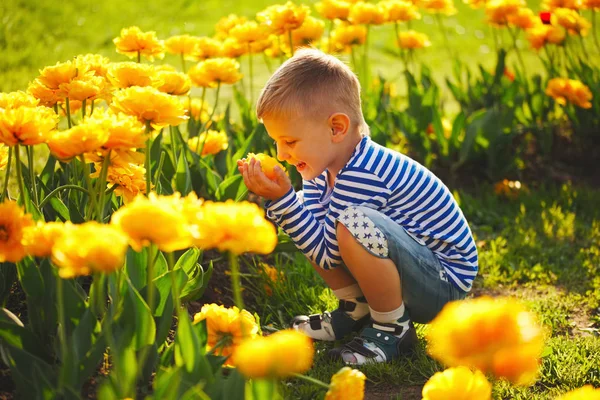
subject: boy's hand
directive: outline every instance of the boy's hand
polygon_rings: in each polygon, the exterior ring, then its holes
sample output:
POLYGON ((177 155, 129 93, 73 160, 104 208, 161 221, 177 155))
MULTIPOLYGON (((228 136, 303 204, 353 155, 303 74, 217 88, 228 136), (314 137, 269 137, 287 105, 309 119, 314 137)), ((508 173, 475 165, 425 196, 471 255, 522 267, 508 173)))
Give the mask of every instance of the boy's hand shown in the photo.
POLYGON ((264 173, 261 168, 260 162, 253 158, 249 161, 243 159, 237 161, 238 168, 248 189, 254 193, 264 198, 274 201, 284 196, 292 186, 289 178, 279 166, 275 166, 274 170, 276 174, 276 179, 274 180, 269 179, 264 173))

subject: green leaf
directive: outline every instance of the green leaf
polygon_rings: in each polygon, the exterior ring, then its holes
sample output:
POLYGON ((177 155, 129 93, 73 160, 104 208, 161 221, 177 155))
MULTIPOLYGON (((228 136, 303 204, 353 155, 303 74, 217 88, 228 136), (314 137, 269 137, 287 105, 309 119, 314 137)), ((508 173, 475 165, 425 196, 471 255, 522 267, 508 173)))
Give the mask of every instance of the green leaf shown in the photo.
POLYGON ((237 170, 237 160, 245 157, 254 143, 254 139, 260 130, 264 130, 264 124, 259 124, 256 128, 252 133, 252 134, 248 136, 242 145, 241 145, 230 159, 231 161, 227 177, 233 176, 237 170))
POLYGON ((196 248, 189 248, 184 254, 180 256, 175 265, 173 270, 183 269, 190 278, 192 277, 198 258, 200 255, 200 250, 196 248))
POLYGON ((461 111, 455 118, 453 123, 451 136, 449 141, 451 146, 453 150, 454 149, 458 148, 458 139, 465 126, 466 118, 465 114, 461 111))
POLYGON ((175 186, 178 191, 184 196, 188 194, 192 189, 192 185, 191 176, 188 164, 186 158, 181 155, 178 160, 177 170, 175 176, 175 186))
POLYGON ((126 280, 129 287, 126 298, 126 308, 130 308, 134 314, 134 320, 127 322, 131 324, 134 323, 135 335, 135 350, 139 350, 143 347, 154 343, 156 331, 156 324, 148 306, 142 298, 140 294, 135 288, 129 279, 126 280))
POLYGON ((464 163, 467 159, 472 149, 475 139, 480 132, 482 128, 490 118, 491 114, 486 110, 479 110, 472 115, 468 120, 465 136, 461 146, 458 164, 455 165, 455 169, 456 168, 464 163))
POLYGON ((49 200, 49 204, 51 205, 53 209, 58 215, 63 222, 69 221, 70 219, 70 215, 69 210, 65 204, 58 197, 54 196, 49 200))
POLYGON ((252 400, 269 400, 273 399, 276 391, 276 384, 273 380, 263 379, 257 380, 252 380, 251 384, 252 386, 252 400))
POLYGON ((146 265, 148 248, 143 248, 141 252, 137 252, 130 248, 127 250, 126 259, 125 270, 131 282, 136 289, 140 290, 147 285, 147 269, 146 265))
MULTIPOLYGON (((234 369, 229 375, 226 380, 226 383, 224 387, 223 398, 225 399, 238 400, 236 399, 242 400, 244 399, 245 389, 245 378, 239 373, 237 369, 234 369)), ((271 396, 267 399, 271 400, 271 396)))
POLYGON ((216 199, 220 201, 224 201, 229 199, 236 200, 241 196, 247 191, 245 186, 243 183, 243 177, 239 174, 228 177, 222 182, 217 189, 216 195, 216 199))

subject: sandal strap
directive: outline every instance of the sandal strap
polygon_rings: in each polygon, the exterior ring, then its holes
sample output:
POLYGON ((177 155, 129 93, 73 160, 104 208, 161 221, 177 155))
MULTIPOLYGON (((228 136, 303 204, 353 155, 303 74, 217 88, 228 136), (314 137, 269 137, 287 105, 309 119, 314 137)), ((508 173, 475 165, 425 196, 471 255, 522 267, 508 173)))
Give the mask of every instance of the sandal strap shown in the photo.
POLYGON ((400 335, 404 330, 403 326, 402 326, 395 324, 385 323, 381 323, 371 319, 371 326, 376 329, 382 331, 389 333, 393 335, 400 335))
POLYGON ((365 347, 362 339, 358 338, 354 338, 353 340, 345 344, 343 347, 361 355, 368 358, 373 358, 377 357, 377 353, 376 353, 369 349, 365 347))
POLYGON ((322 329, 323 314, 313 314, 308 316, 309 320, 309 324, 312 330, 318 330, 322 329))
POLYGON ((356 308, 357 304, 355 302, 344 300, 339 300, 339 304, 338 308, 346 312, 353 312, 356 308))

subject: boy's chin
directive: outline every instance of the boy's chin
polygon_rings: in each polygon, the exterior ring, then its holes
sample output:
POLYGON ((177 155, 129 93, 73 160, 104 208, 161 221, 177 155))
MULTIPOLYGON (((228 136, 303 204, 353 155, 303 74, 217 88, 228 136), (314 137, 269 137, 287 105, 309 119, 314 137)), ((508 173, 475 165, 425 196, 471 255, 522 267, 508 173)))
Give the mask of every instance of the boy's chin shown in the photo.
POLYGON ((305 166, 302 171, 297 171, 301 176, 303 180, 310 180, 314 179, 322 174, 322 172, 318 174, 318 171, 315 171, 307 166, 305 166))

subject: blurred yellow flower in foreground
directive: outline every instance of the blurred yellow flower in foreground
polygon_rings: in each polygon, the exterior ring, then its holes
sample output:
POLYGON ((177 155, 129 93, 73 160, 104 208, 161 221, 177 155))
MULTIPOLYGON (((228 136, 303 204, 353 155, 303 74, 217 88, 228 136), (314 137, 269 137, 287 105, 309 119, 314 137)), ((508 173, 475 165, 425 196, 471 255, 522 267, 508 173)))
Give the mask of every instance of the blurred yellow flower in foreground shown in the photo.
POLYGON ((210 130, 200 134, 200 135, 192 138, 188 140, 188 145, 193 152, 201 151, 201 156, 214 155, 228 148, 228 139, 226 133, 223 131, 218 131, 210 130))
POLYGON ((547 25, 540 23, 536 23, 534 26, 527 30, 527 38, 530 44, 533 49, 538 50, 544 46, 548 43, 557 44, 561 44, 565 39, 566 34, 565 30, 561 27, 557 27, 552 25, 547 25))
POLYGON ((555 400, 600 400, 600 389, 596 389, 591 385, 585 385, 585 386, 569 392, 559 397, 555 400))
POLYGON ((161 92, 152 87, 132 87, 119 91, 115 94, 111 106, 113 110, 137 117, 141 122, 150 124, 153 128, 158 129, 168 125, 177 126, 189 118, 185 114, 184 107, 177 97, 161 92))
POLYGON ((517 12, 508 16, 508 22, 512 25, 516 26, 524 30, 527 30, 536 26, 539 21, 539 17, 529 8, 525 7, 522 7, 517 10, 517 12))
POLYGON ((449 368, 442 372, 435 373, 425 384, 422 391, 423 400, 446 400, 450 399, 473 400, 487 400, 491 399, 492 386, 480 371, 473 372, 468 367, 460 366, 462 367, 449 368))
POLYGON ((148 197, 140 196, 135 197, 130 203, 120 208, 112 215, 111 224, 117 226, 128 236, 131 247, 136 251, 141 251, 143 247, 154 244, 162 251, 171 252, 191 247, 191 237, 187 219, 181 212, 181 199, 179 193, 169 196, 158 196, 153 191, 148 197))
POLYGON ((48 141, 48 146, 52 154, 61 160, 68 160, 86 153, 97 151, 108 141, 110 135, 108 130, 101 124, 95 121, 86 121, 65 131, 57 131, 52 135, 48 141))
POLYGON ((364 397, 364 389, 366 377, 361 371, 348 367, 344 367, 332 376, 329 389, 325 396, 324 400, 362 400, 364 397))
POLYGON ((485 12, 487 17, 487 21, 493 25, 498 26, 506 26, 511 18, 518 13, 521 8, 526 6, 525 0, 490 0, 485 7, 485 12))
POLYGON ((449 16, 458 13, 453 3, 453 0, 420 0, 418 3, 420 7, 431 13, 437 13, 444 14, 449 16))
POLYGON ((548 82, 545 93, 555 99, 557 103, 564 106, 568 100, 569 101, 579 107, 587 109, 592 107, 591 101, 593 97, 592 93, 588 87, 580 81, 566 78, 553 78, 548 82))
POLYGON ((535 381, 539 362, 544 343, 543 333, 534 316, 529 312, 514 298, 499 298, 481 297, 471 300, 455 301, 447 304, 431 323, 427 333, 428 351, 434 358, 449 366, 465 366, 477 368, 485 373, 492 373, 497 377, 503 377, 518 385, 526 385, 535 381))
POLYGON ((372 24, 377 25, 381 24, 385 22, 385 17, 384 10, 380 4, 375 4, 359 1, 352 5, 350 8, 348 19, 352 24, 372 24))
POLYGON ((35 97, 29 93, 21 91, 14 91, 16 92, 4 93, 0 93, 0 109, 13 109, 21 107, 37 107, 40 101, 35 97))
POLYGON ((116 51, 131 58, 137 57, 139 54, 152 62, 155 56, 161 60, 164 56, 164 41, 158 40, 154 31, 142 32, 139 27, 135 26, 122 29, 119 37, 113 39, 113 42, 116 46, 116 51))
POLYGON ((213 303, 204 305, 198 314, 194 314, 194 324, 206 319, 206 324, 208 335, 207 346, 207 350, 215 348, 214 352, 216 355, 231 356, 228 360, 228 365, 235 365, 236 360, 235 349, 242 343, 247 340, 251 340, 257 336, 258 332, 258 326, 253 315, 245 310, 240 311, 237 307, 228 308, 213 303))
POLYGON ((596 12, 600 11, 600 0, 583 0, 582 8, 595 11, 596 12))
POLYGON ((264 218, 264 212, 258 205, 248 202, 236 202, 230 200, 220 203, 208 201, 203 204, 200 212, 195 215, 195 219, 190 222, 198 229, 193 233, 194 239, 194 244, 201 249, 207 249, 216 248, 221 251, 229 251, 238 255, 245 252, 267 254, 273 251, 277 243, 277 235, 274 226, 264 218))
POLYGON ((156 74, 157 79, 160 83, 156 86, 159 91, 172 95, 177 96, 185 95, 190 91, 191 85, 191 81, 188 75, 180 72, 174 71, 158 71, 156 74))
POLYGON ((293 2, 289 1, 287 3, 282 5, 278 4, 270 6, 257 14, 257 19, 267 26, 271 33, 281 35, 298 28, 302 25, 306 17, 310 12, 308 6, 304 5, 295 5, 293 2))
POLYGON ((197 38, 188 34, 173 36, 165 40, 165 47, 167 51, 172 54, 181 55, 187 60, 193 61, 195 58, 197 42, 197 38))
POLYGON ((25 214, 24 209, 19 206, 15 201, 4 201, 0 206, 0 262, 11 262, 16 263, 25 257, 26 253, 22 241, 23 233, 26 228, 33 225, 34 223, 30 214, 25 214))
POLYGON ((147 64, 143 64, 132 62, 120 62, 109 64, 107 71, 107 78, 115 88, 128 88, 134 86, 138 86, 142 87, 158 85, 158 79, 156 75, 156 71, 154 66, 147 64))
POLYGON ((26 227, 23 231, 22 243, 27 254, 39 257, 48 257, 52 254, 52 250, 56 242, 63 234, 65 230, 65 226, 63 223, 55 222, 50 222, 46 223, 38 221, 36 225, 26 227))
POLYGON ((325 18, 331 20, 339 19, 344 21, 348 19, 349 14, 352 3, 346 1, 340 0, 323 0, 315 4, 316 10, 325 18))
POLYGON ((241 17, 235 14, 229 14, 229 15, 220 19, 215 25, 216 37, 219 39, 225 39, 229 37, 231 31, 234 27, 242 25, 247 22, 247 17, 241 17))
POLYGON ((576 35, 586 36, 591 26, 590 22, 588 21, 581 15, 576 10, 564 8, 559 8, 554 10, 552 17, 553 21, 557 24, 565 28, 569 33, 573 35, 578 34, 576 35))
POLYGON ((314 348, 311 339, 304 334, 295 330, 282 330, 265 337, 259 337, 245 341, 238 346, 234 354, 235 364, 240 372, 245 376, 252 379, 269 378, 281 378, 290 376, 296 373, 306 372, 312 365, 314 354, 314 348))
POLYGON ((260 162, 262 171, 269 179, 274 180, 277 178, 276 172, 274 170, 275 166, 278 166, 283 172, 287 172, 286 171, 285 167, 281 164, 275 158, 263 153, 256 154, 252 153, 248 153, 245 159, 245 161, 249 163, 251 159, 255 159, 256 161, 260 162))
POLYGON ((242 74, 239 71, 239 64, 236 60, 228 58, 215 58, 202 61, 188 71, 188 74, 195 85, 202 87, 216 87, 220 84, 232 84, 238 81, 242 78, 242 74))
POLYGON ((429 47, 431 44, 427 35, 423 33, 417 32, 413 30, 403 31, 399 33, 399 46, 404 49, 416 49, 420 48, 429 47))
POLYGON ((391 22, 408 21, 421 18, 417 8, 411 1, 405 0, 386 0, 381 2, 381 6, 384 12, 385 20, 387 22, 391 22))
POLYGON ((136 117, 117 112, 111 110, 97 109, 92 116, 87 119, 85 123, 94 123, 100 125, 104 130, 108 131, 109 136, 107 141, 101 146, 106 149, 125 150, 129 150, 133 148, 144 148, 147 137, 145 127, 136 117))
POLYGON ((21 107, 14 109, 0 109, 0 142, 10 146, 19 145, 33 145, 46 142, 50 137, 58 124, 59 118, 52 109, 42 106, 36 107, 21 107))
POLYGON ((8 162, 9 148, 3 144, 0 144, 0 170, 4 169, 7 166, 8 162))
POLYGON ((66 224, 64 234, 55 242, 52 251, 52 261, 59 269, 59 277, 67 279, 82 275, 88 275, 92 272, 100 272, 109 273, 115 271, 123 266, 128 245, 126 236, 113 226, 93 221, 78 225, 66 224))

